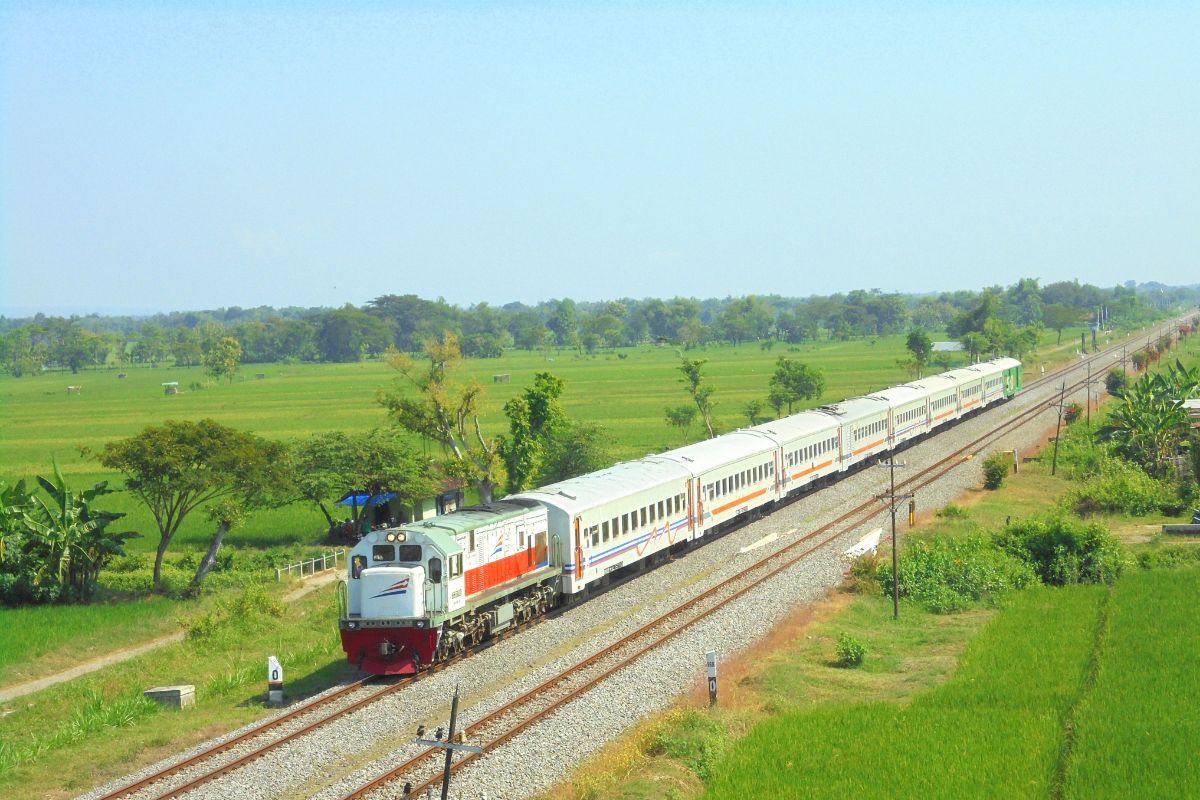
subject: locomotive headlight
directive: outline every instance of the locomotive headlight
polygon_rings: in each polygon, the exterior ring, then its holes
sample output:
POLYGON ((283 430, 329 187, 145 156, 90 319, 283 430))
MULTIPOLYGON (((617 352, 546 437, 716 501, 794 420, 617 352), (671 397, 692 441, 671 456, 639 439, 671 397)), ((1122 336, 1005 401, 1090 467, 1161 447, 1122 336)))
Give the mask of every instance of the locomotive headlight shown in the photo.
POLYGON ((406 542, 406 533, 402 531, 399 531, 394 534, 396 542, 406 542))
POLYGON ((397 541, 396 540, 396 535, 393 533, 389 532, 386 536, 386 541, 391 542, 397 541))
POLYGON ((352 621, 347 623, 347 628, 350 629, 357 629, 359 623, 355 622, 352 621))

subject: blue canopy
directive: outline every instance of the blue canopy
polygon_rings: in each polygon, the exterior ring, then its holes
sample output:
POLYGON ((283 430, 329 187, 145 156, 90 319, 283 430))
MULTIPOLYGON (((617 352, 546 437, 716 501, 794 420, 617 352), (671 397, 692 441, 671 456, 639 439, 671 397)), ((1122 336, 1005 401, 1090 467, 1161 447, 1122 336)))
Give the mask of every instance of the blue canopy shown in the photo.
POLYGON ((381 505, 398 496, 396 492, 387 492, 371 496, 365 493, 349 493, 339 500, 336 504, 347 506, 354 506, 381 505))

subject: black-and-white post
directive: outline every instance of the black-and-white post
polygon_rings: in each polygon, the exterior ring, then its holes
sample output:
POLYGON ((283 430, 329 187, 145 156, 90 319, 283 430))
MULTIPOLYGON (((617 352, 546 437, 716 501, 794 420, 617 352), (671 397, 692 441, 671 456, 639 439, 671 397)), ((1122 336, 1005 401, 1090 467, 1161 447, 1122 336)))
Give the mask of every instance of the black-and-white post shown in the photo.
POLYGON ((283 706, 283 671, 280 663, 274 655, 270 655, 267 660, 268 694, 268 704, 272 706, 283 706))
POLYGON ((879 462, 877 466, 888 469, 890 474, 890 491, 886 494, 877 495, 878 499, 883 500, 889 503, 891 518, 892 581, 893 585, 893 592, 894 618, 899 619, 899 589, 900 577, 898 571, 898 563, 896 533, 896 516, 898 504, 904 500, 911 500, 915 497, 913 493, 897 494, 895 484, 895 470, 905 468, 906 463, 898 463, 889 457, 888 462, 879 462))
POLYGON ((416 743, 427 746, 441 748, 446 750, 444 766, 443 782, 441 792, 441 800, 447 800, 449 791, 453 755, 455 751, 481 754, 485 751, 480 747, 459 742, 455 742, 459 696, 459 689, 456 685, 452 701, 448 733, 443 741, 442 734, 442 729, 438 727, 434 739, 424 739, 425 726, 421 725, 418 729, 416 743))

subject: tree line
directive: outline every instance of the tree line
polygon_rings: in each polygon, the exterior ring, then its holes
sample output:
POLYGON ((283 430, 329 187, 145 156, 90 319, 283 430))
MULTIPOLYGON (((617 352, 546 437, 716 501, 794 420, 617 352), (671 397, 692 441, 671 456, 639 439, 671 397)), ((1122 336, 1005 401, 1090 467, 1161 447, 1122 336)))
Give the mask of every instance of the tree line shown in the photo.
POLYGON ((1024 331, 1026 339, 1043 329, 1061 331, 1098 318, 1126 326, 1138 325, 1172 308, 1200 301, 1200 289, 1145 284, 1101 288, 1071 280, 1046 284, 1027 278, 1008 287, 914 295, 861 290, 799 299, 772 295, 700 300, 685 298, 577 302, 571 299, 548 300, 534 305, 511 303, 497 307, 483 302, 464 308, 411 295, 382 295, 361 306, 305 309, 237 308, 133 317, 93 315, 68 318, 45 316, 17 320, 0 317, 0 363, 13 376, 36 374, 44 368, 77 370, 98 365, 170 364, 202 367, 216 348, 232 349, 224 340, 236 341, 236 363, 302 362, 351 362, 383 355, 391 347, 402 353, 420 353, 428 340, 447 331, 456 335, 462 355, 473 358, 499 357, 506 349, 569 349, 584 352, 651 342, 668 343, 688 349, 712 343, 787 342, 889 335, 911 330, 946 331, 965 342, 973 354, 1000 347, 1012 350, 1024 331))

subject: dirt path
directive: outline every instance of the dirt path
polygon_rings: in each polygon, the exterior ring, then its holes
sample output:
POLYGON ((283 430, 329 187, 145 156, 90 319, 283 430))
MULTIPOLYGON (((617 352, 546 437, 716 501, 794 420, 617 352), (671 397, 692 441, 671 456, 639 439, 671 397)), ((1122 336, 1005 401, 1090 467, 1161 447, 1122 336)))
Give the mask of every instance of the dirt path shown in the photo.
MULTIPOLYGON (((145 653, 183 639, 186 632, 181 631, 146 642, 118 650, 88 661, 66 670, 31 681, 0 688, 0 702, 4 702, 39 691, 46 688, 139 656, 145 653)), ((341 570, 329 570, 305 579, 302 585, 288 593, 284 598, 285 602, 292 602, 324 585, 331 583, 341 575, 341 570)))

